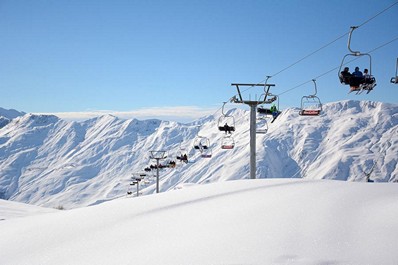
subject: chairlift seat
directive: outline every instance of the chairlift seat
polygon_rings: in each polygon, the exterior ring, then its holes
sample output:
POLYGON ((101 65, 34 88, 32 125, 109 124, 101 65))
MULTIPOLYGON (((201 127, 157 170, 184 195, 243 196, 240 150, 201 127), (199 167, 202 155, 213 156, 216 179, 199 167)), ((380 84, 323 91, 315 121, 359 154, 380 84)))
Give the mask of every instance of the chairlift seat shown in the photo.
POLYGON ((227 132, 231 132, 235 131, 235 127, 234 126, 222 125, 224 126, 220 126, 217 128, 221 131, 227 132))
POLYGON ((259 114, 272 115, 272 113, 270 109, 266 108, 259 107, 258 106, 257 111, 259 114))
POLYGON ((299 113, 299 115, 304 116, 316 116, 320 115, 321 111, 322 110, 317 109, 319 110, 306 109, 308 110, 303 109, 305 110, 301 110, 299 113))

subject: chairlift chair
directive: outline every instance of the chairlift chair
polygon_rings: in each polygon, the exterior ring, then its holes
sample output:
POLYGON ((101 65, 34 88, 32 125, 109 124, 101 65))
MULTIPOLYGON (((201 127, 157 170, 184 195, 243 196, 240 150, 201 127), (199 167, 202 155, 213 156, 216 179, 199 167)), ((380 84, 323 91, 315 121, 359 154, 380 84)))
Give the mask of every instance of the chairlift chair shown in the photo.
POLYGON ((225 135, 222 139, 221 148, 224 149, 229 150, 234 148, 235 144, 234 138, 230 135, 225 135))
POLYGON ((266 108, 262 106, 257 107, 257 113, 267 118, 272 118, 271 123, 273 123, 277 117, 281 114, 281 111, 279 109, 279 96, 271 93, 266 94, 271 97, 269 98, 273 99, 265 103, 269 104, 273 103, 276 99, 277 105, 277 111, 272 113, 271 108, 266 108))
POLYGON ((267 118, 262 116, 263 115, 259 115, 259 118, 257 119, 256 128, 256 133, 259 134, 266 134, 268 130, 268 125, 267 118))
POLYGON ((307 96, 303 96, 301 100, 301 108, 299 112, 299 115, 306 116, 319 116, 322 110, 322 105, 320 99, 316 96, 317 92, 316 80, 315 79, 311 80, 313 81, 315 89, 315 93, 311 95, 307 96))
POLYGON ((206 137, 201 136, 197 136, 197 137, 194 141, 194 149, 201 150, 205 150, 209 148, 210 144, 210 140, 206 137))
POLYGON ((349 85, 351 87, 351 91, 357 91, 356 95, 361 93, 366 89, 368 94, 376 85, 376 79, 372 75, 372 59, 370 54, 366 53, 362 53, 358 51, 353 51, 350 46, 351 44, 351 39, 353 31, 359 27, 355 26, 352 26, 349 35, 348 43, 347 45, 350 52, 344 56, 341 62, 338 72, 338 76, 341 84, 345 85, 349 85), (350 56, 357 57, 363 56, 367 56, 369 59, 369 78, 361 77, 356 77, 351 75, 343 75, 342 69, 345 64, 346 58, 350 56))
POLYGON ((185 147, 182 146, 182 140, 179 146, 179 155, 176 156, 176 159, 181 162, 188 163, 188 153, 185 147))
POLYGON ((210 140, 206 137, 200 136, 199 133, 198 134, 194 141, 194 149, 198 150, 201 154, 201 157, 205 158, 209 158, 212 156, 212 152, 210 146, 210 140))
POLYGON ((390 81, 390 82, 394 84, 398 84, 398 57, 397 59, 396 68, 395 77, 392 77, 390 81))
POLYGON ((218 128, 220 131, 224 131, 226 133, 231 133, 235 131, 235 120, 233 116, 228 115, 224 113, 224 108, 226 103, 225 101, 222 107, 222 116, 219 117, 218 122, 218 128))

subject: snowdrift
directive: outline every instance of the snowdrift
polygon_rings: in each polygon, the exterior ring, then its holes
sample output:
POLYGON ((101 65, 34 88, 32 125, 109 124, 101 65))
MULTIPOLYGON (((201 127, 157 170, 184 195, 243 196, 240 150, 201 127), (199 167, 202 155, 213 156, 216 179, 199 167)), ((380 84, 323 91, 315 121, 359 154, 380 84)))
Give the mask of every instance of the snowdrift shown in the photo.
POLYGON ((396 218, 398 214, 398 185, 393 183, 364 183, 330 180, 274 179, 228 181, 191 187, 153 195, 116 200, 95 206, 71 210, 0 221, 0 264, 16 265, 23 264, 59 265, 66 264, 200 264, 398 264, 398 256, 396 252, 398 229, 396 218))

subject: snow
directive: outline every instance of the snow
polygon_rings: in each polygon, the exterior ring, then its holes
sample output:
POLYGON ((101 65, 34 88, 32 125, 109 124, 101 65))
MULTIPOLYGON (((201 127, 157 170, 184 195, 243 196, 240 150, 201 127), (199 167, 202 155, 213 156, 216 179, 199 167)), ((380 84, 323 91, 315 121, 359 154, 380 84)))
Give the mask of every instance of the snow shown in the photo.
MULTIPOLYGON (((234 117, 237 129, 233 134, 235 149, 223 151, 220 147, 224 133, 218 130, 218 122, 221 112, 187 124, 156 120, 122 120, 111 115, 107 115, 81 122, 66 121, 51 115, 26 115, 14 118, 8 125, 0 129, 0 198, 52 208, 60 206, 68 209, 93 205, 125 196, 132 175, 155 163, 149 159, 150 151, 166 150, 168 158, 160 162, 165 163, 182 154, 182 149, 189 154, 190 163, 177 163, 176 169, 163 169, 160 173, 160 191, 165 192, 187 183, 201 184, 249 178, 249 112, 242 109, 230 109, 228 104, 224 112, 234 117), (198 135, 210 139, 212 158, 201 158, 200 153, 192 148, 198 135)), ((366 174, 372 170, 371 179, 377 182, 396 182, 398 174, 398 105, 378 102, 347 100, 325 104, 321 115, 317 117, 302 117, 297 108, 286 109, 269 128, 267 134, 257 135, 257 178, 281 178, 332 179, 366 182, 366 174)), ((145 196, 156 191, 155 179, 151 177, 149 185, 141 185, 141 191, 145 196)))
POLYGON ((64 211, 58 211, 0 221, 0 264, 16 265, 25 264, 173 264, 344 264, 398 264, 396 248, 398 241, 398 203, 398 185, 394 183, 371 183, 328 180, 282 179, 258 179, 229 181, 208 184, 184 186, 177 190, 135 198, 122 198, 94 206, 64 211))
POLYGON ((257 179, 249 179, 249 112, 241 109, 231 109, 227 113, 235 118, 236 130, 233 134, 235 145, 234 150, 221 150, 220 144, 224 134, 217 129, 219 116, 211 115, 187 124, 155 120, 122 120, 110 115, 81 122, 70 122, 51 115, 21 114, 7 120, 7 124, 0 129, 0 197, 8 200, 0 200, 0 264, 14 265, 37 264, 239 264, 398 264, 396 249, 398 241, 398 183, 398 137, 398 105, 377 102, 350 100, 325 104, 319 117, 299 117, 297 108, 285 109, 275 122, 269 125, 268 132, 257 136, 257 179), (149 185, 140 185, 141 197, 125 196, 131 177, 155 162, 149 160, 149 152, 166 150, 168 157, 163 163, 174 158, 183 151, 189 153, 189 163, 177 163, 177 168, 160 170, 160 194, 155 194, 155 181, 151 177, 149 185), (199 135, 210 138, 212 156, 209 160, 191 148, 199 135), (366 175, 369 171, 373 183, 366 182, 366 175), (71 209, 62 211, 54 208, 71 209))
POLYGON ((2 200, 0 200, 0 221, 13 218, 23 217, 44 213, 54 212, 57 210, 53 209, 40 207, 17 202, 2 200))

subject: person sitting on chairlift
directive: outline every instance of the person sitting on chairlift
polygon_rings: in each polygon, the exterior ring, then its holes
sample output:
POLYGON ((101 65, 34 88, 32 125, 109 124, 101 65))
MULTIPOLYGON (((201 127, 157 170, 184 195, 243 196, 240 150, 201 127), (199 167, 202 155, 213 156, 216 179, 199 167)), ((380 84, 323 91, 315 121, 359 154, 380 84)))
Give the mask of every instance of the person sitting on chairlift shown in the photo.
POLYGON ((227 133, 230 133, 231 135, 232 128, 230 125, 229 127, 227 123, 224 123, 226 124, 222 127, 224 127, 224 131, 227 133))
POLYGON ((277 115, 278 117, 278 112, 277 108, 275 104, 273 104, 270 109, 271 112, 274 119, 276 118, 277 115))
POLYGON ((373 79, 372 76, 369 74, 368 69, 364 69, 363 77, 364 79, 364 83, 366 84, 370 84, 374 83, 375 79, 374 81, 374 77, 373 79))
POLYGON ((363 74, 359 69, 359 67, 356 67, 354 72, 352 74, 352 78, 351 76, 350 82, 351 90, 357 90, 362 82, 363 80, 363 74))
POLYGON ((349 71, 349 67, 345 67, 343 71, 341 73, 340 79, 342 83, 349 84, 350 82, 351 76, 352 76, 350 72, 349 71))
POLYGON ((363 77, 363 73, 359 70, 359 67, 356 67, 354 73, 353 71, 352 76, 357 77, 363 77))

